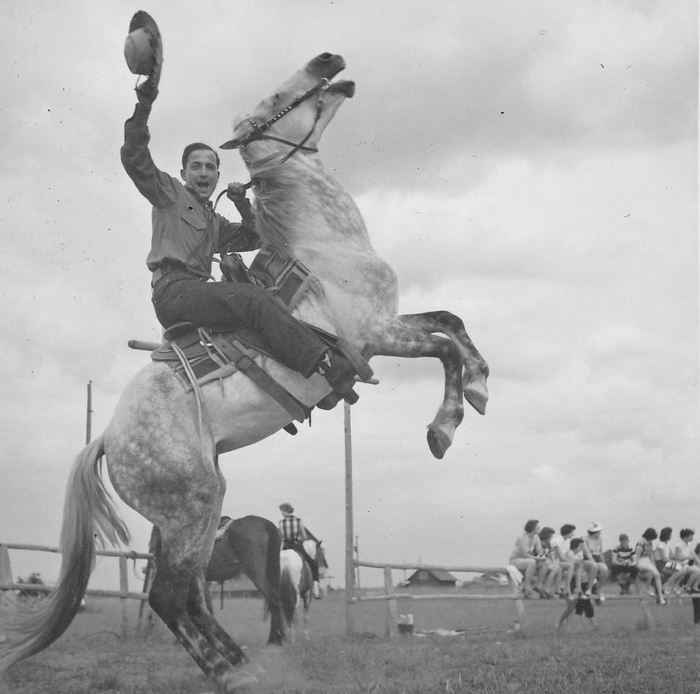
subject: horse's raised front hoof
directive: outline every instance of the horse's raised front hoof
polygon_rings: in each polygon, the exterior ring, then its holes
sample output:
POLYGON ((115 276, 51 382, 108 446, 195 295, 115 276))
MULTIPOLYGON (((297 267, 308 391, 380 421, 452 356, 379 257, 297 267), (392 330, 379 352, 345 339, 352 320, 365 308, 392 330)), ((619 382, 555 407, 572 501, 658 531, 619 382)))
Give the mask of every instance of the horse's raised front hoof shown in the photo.
POLYGON ((485 381, 476 381, 476 380, 467 384, 464 388, 464 397, 467 401, 479 414, 484 415, 486 410, 486 405, 488 401, 488 390, 485 381))
POLYGON ((445 453, 452 443, 452 439, 442 431, 431 424, 428 428, 427 436, 427 440, 429 448, 434 457, 438 459, 442 459, 445 453))

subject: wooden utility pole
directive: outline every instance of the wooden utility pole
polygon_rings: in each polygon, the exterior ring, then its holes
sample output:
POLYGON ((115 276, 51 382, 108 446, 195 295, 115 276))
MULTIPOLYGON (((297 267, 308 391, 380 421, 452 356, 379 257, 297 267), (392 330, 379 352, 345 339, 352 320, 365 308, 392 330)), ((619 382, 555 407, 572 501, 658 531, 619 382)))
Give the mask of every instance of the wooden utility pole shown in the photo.
POLYGON ((353 505, 352 470, 351 420, 350 405, 345 401, 344 409, 345 455, 345 495, 346 517, 345 552, 346 627, 346 631, 349 635, 355 632, 355 625, 353 604, 354 590, 354 577, 355 571, 354 567, 353 538, 353 505))
POLYGON ((92 405, 91 384, 90 380, 87 385, 87 402, 86 425, 86 444, 90 443, 91 439, 91 425, 92 405))

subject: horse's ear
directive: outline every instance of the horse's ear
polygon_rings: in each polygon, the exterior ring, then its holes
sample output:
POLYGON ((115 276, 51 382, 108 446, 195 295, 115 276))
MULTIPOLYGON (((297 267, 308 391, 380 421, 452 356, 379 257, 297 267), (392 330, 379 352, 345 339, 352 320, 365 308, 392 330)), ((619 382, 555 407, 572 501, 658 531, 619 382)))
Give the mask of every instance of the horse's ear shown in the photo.
POLYGON ((234 138, 226 142, 219 146, 220 149, 228 150, 237 148, 240 146, 240 142, 238 138, 234 138))

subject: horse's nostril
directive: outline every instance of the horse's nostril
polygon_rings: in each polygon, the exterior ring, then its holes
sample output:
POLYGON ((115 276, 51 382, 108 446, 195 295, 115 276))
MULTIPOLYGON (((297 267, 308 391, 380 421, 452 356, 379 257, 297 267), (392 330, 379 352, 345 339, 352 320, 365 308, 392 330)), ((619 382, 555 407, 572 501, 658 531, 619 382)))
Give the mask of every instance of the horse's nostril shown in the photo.
POLYGON ((333 57, 333 53, 325 52, 319 55, 319 59, 326 62, 331 61, 333 57))

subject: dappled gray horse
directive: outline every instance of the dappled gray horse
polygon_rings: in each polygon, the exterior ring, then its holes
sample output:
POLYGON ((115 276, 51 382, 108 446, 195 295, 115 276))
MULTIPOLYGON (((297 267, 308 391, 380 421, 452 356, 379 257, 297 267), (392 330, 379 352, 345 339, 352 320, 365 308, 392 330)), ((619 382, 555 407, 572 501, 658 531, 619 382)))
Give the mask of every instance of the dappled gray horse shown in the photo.
MULTIPOLYGON (((4 668, 45 648, 63 633, 78 610, 88 582, 98 542, 129 543, 129 532, 119 517, 100 476, 103 456, 114 488, 122 499, 159 529, 161 540, 148 602, 203 671, 226 694, 260 691, 257 679, 243 667, 246 656, 214 618, 204 602, 204 570, 211 554, 226 485, 219 467, 219 454, 258 442, 291 422, 291 414, 240 372, 202 386, 201 393, 187 392, 167 364, 152 362, 140 370, 128 384, 105 431, 78 455, 68 483, 61 536, 62 564, 56 589, 40 609, 28 616, 0 655, 0 667, 4 668)), ((357 206, 322 164, 317 148, 322 134, 344 100, 355 92, 352 81, 330 82, 345 65, 341 56, 323 53, 312 60, 235 124, 233 138, 225 147, 238 147, 252 176, 259 229, 264 251, 298 259, 316 280, 294 309, 295 316, 336 334, 369 357, 376 355, 440 358, 445 371, 443 402, 428 429, 428 444, 435 457, 444 455, 463 416, 463 397, 482 414, 486 405, 488 368, 470 340, 460 319, 445 310, 413 315, 397 315, 397 280, 391 268, 373 249, 357 206)), ((309 408, 332 390, 319 374, 307 379, 264 355, 255 361, 309 408)))

